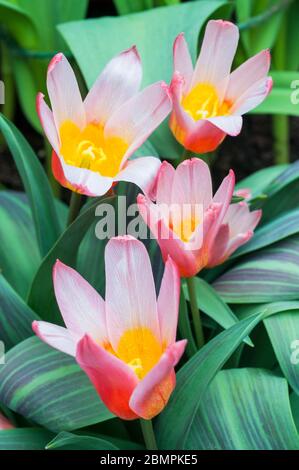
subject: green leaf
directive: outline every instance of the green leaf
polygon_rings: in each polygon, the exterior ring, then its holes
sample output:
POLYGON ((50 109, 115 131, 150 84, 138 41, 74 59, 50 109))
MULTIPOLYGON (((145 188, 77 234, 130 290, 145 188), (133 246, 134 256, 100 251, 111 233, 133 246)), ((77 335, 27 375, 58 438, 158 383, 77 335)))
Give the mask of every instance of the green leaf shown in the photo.
POLYGON ((73 223, 66 229, 48 254, 43 260, 37 272, 32 284, 28 299, 28 303, 34 311, 38 313, 42 319, 55 323, 62 323, 61 316, 56 303, 53 286, 52 277, 52 271, 56 260, 58 259, 71 266, 75 266, 77 257, 78 249, 84 236, 95 219, 95 210, 100 203, 108 203, 114 199, 112 198, 101 199, 95 198, 84 211, 84 208, 81 213, 73 223), (39 286, 43 286, 42 290, 39 286))
POLYGON ((60 227, 54 203, 54 199, 45 173, 41 165, 29 144, 23 136, 13 124, 1 115, 0 118, 0 129, 4 136, 13 157, 27 194, 31 208, 39 247, 41 255, 44 256, 54 244, 60 233, 60 227))
POLYGON ((224 370, 219 372, 209 387, 199 406, 189 435, 187 449, 221 450, 299 450, 299 437, 294 422, 291 411, 287 384, 286 380, 262 369, 236 369, 234 370, 224 370))
POLYGON ((0 401, 12 410, 54 432, 69 431, 107 420, 114 417, 103 404, 87 377, 77 364, 73 358, 50 347, 36 337, 32 337, 17 345, 6 354, 6 364, 0 367, 0 401))
POLYGON ((256 229, 253 238, 247 243, 238 249, 231 257, 231 259, 255 251, 299 232, 299 209, 294 209, 281 215, 256 229))
POLYGON ((44 450, 48 441, 53 437, 52 433, 44 429, 40 428, 15 428, 17 429, 1 430, 0 433, 0 450, 44 450))
POLYGON ((23 194, 5 190, 0 192, 0 217, 1 221, 0 228, 0 266, 1 272, 17 293, 24 297, 26 296, 33 277, 40 263, 40 255, 37 244, 31 212, 26 200, 23 196, 23 194))
POLYGON ((298 306, 296 310, 289 310, 272 316, 264 321, 268 334, 280 366, 286 378, 293 389, 299 396, 299 311, 298 306))
POLYGON ((187 445, 189 433, 200 403, 208 386, 216 374, 221 368, 236 349, 263 317, 264 313, 255 315, 238 323, 219 334, 194 355, 177 373, 177 385, 169 401, 168 405, 157 419, 156 431, 159 447, 163 449, 185 449, 187 445))
POLYGON ((275 114, 295 116, 299 116, 298 95, 298 86, 299 72, 283 71, 276 72, 271 70, 270 75, 272 76, 274 84, 272 91, 263 102, 263 103, 253 110, 253 114, 275 114), (294 89, 291 84, 297 80, 297 85, 294 89))
POLYGON ((186 352, 188 357, 192 357, 197 351, 197 347, 194 339, 190 324, 186 300, 184 294, 183 289, 181 289, 180 300, 179 313, 178 324, 178 328, 182 339, 183 338, 188 338, 188 342, 186 348, 186 352))
POLYGON ((230 303, 251 303, 274 302, 280 300, 290 300, 299 299, 298 285, 299 281, 299 236, 297 235, 274 244, 254 254, 248 255, 237 264, 222 275, 212 285, 225 302, 230 303))
MULTIPOLYGON (((136 44, 140 53, 143 63, 144 86, 162 79, 169 83, 171 78, 173 65, 172 50, 173 41, 180 32, 184 31, 193 59, 196 58, 199 32, 208 18, 213 14, 224 17, 229 14, 231 7, 224 1, 197 1, 176 5, 152 9, 145 12, 135 13, 126 16, 116 17, 106 17, 84 21, 64 24, 59 26, 59 30, 67 42, 77 61, 89 88, 90 88, 105 65, 112 57, 121 51, 136 44), (93 57, 97 57, 96 62, 93 57)), ((151 138, 161 157, 176 158, 181 154, 182 150, 170 133, 167 122, 164 122, 151 138)))
MULTIPOLYGON (((217 323, 221 326, 226 329, 230 327, 239 321, 233 312, 225 302, 221 298, 213 288, 204 280, 195 276, 194 280, 196 292, 197 304, 200 310, 207 314, 211 318, 217 323)), ((184 282, 183 286, 184 294, 187 300, 189 300, 189 295, 187 286, 184 282)))
POLYGON ((13 289, 2 275, 0 275, 0 341, 3 341, 7 350, 14 346, 23 340, 33 335, 32 328, 31 326, 33 321, 38 319, 38 316, 32 311, 18 294, 13 289))
POLYGON ((285 59, 288 70, 298 70, 299 64, 299 49, 298 34, 299 12, 299 4, 297 1, 293 1, 288 9, 286 22, 287 26, 286 36, 287 36, 286 40, 286 44, 291 45, 288 48, 287 54, 285 54, 285 59))
POLYGON ((254 173, 243 179, 237 183, 235 188, 236 190, 244 188, 250 189, 252 193, 252 197, 256 197, 260 195, 276 177, 289 167, 289 165, 275 165, 275 166, 264 168, 254 173))
POLYGON ((49 450, 120 450, 114 445, 108 441, 97 437, 80 435, 76 435, 71 433, 66 432, 62 432, 51 441, 47 444, 46 449, 49 450))
POLYGON ((32 20, 32 16, 28 15, 25 10, 18 5, 8 1, 2 0, 0 2, 0 23, 5 26, 10 34, 18 43, 23 45, 23 47, 31 48, 35 45, 37 38, 37 33, 34 25, 32 20))

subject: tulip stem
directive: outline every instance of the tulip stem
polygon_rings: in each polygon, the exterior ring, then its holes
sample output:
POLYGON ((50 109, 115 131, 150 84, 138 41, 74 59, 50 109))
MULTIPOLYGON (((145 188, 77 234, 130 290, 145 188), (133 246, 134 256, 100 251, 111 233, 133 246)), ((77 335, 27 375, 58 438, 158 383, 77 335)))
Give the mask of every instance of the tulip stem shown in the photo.
POLYGON ((67 226, 69 226, 77 217, 79 213, 81 206, 82 195, 78 193, 72 192, 69 209, 67 222, 67 226))
POLYGON ((140 419, 140 424, 144 440, 146 447, 147 450, 158 450, 152 422, 152 420, 150 420, 140 419))
POLYGON ((188 287, 189 298, 192 316, 193 321, 193 325, 198 348, 200 349, 204 344, 204 337, 202 324, 201 319, 200 311, 197 304, 197 301, 195 288, 194 277, 188 277, 190 278, 186 278, 187 287, 188 287))

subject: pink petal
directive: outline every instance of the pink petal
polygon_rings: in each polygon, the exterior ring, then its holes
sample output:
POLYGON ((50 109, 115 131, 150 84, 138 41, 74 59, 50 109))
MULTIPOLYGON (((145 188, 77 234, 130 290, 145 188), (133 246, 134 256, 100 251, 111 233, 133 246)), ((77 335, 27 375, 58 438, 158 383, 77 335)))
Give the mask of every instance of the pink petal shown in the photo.
POLYGON ((136 414, 145 419, 150 419, 160 413, 166 405, 171 394, 175 386, 175 379, 174 368, 180 359, 185 349, 187 341, 183 340, 169 346, 156 365, 139 383, 133 392, 129 403, 130 407, 136 414))
POLYGON ((96 121, 104 124, 112 114, 116 110, 125 102, 137 93, 139 89, 142 77, 142 68, 140 58, 137 50, 135 46, 114 57, 106 66, 95 82, 85 99, 84 104, 88 122, 96 121))
POLYGON ((118 181, 124 181, 131 182, 135 184, 146 194, 151 195, 152 193, 155 182, 161 163, 159 159, 155 157, 142 157, 127 161, 124 167, 113 180, 118 181))
POLYGON ((215 239, 214 243, 211 248, 209 252, 209 258, 208 262, 207 267, 211 268, 221 263, 224 256, 226 252, 229 240, 229 228, 228 224, 224 224, 220 226, 220 227, 215 239))
POLYGON ((228 209, 224 218, 224 223, 229 224, 231 238, 240 233, 246 233, 249 229, 253 231, 259 222, 262 215, 262 211, 258 210, 250 212, 248 204, 244 201, 235 204, 231 204, 228 209))
POLYGON ((241 116, 237 116, 232 115, 228 116, 219 116, 211 118, 209 118, 206 120, 222 131, 231 136, 236 136, 241 132, 242 126, 243 121, 241 116))
POLYGON ((192 61, 186 41, 184 35, 184 33, 180 33, 175 40, 173 48, 174 64, 174 72, 179 72, 184 79, 184 93, 187 93, 190 86, 193 74, 193 66, 192 61))
POLYGON ((150 261, 145 247, 142 242, 130 236, 112 238, 107 244, 105 251, 106 297, 107 326, 110 341, 114 349, 117 350, 119 340, 125 331, 137 328, 147 328, 154 334, 158 341, 160 341, 160 334, 157 307, 155 287, 150 261))
POLYGON ((171 109, 171 100, 169 95, 168 86, 163 82, 158 82, 149 86, 133 97, 121 106, 109 119, 105 127, 105 136, 111 136, 115 135, 122 138, 129 143, 129 147, 124 157, 123 162, 138 149, 167 116, 171 109))
POLYGON ((54 56, 48 67, 47 80, 47 87, 52 107, 56 129, 59 129, 62 123, 67 120, 70 120, 77 124, 80 128, 84 127, 86 122, 85 115, 85 110, 76 78, 74 73, 69 63, 63 54, 59 53, 54 56))
MULTIPOLYGON (((85 195, 94 197, 97 196, 101 196, 107 193, 107 192, 111 187, 113 183, 113 179, 111 177, 107 177, 100 175, 100 173, 92 171, 88 169, 76 167, 72 165, 67 164, 62 157, 58 156, 59 160, 59 165, 60 171, 58 171, 58 175, 64 175, 59 180, 58 176, 57 178, 59 182, 62 178, 67 182, 67 186, 73 187, 75 191, 85 195)), ((58 168, 57 161, 55 166, 58 168)))
POLYGON ((156 188, 156 195, 155 199, 156 199, 158 205, 163 203, 164 204, 170 204, 171 202, 172 186, 175 173, 174 167, 166 161, 163 161, 160 167, 159 172, 157 177, 156 188))
POLYGON ((59 138, 54 121, 53 114, 52 112, 44 100, 44 96, 42 93, 38 93, 36 101, 37 112, 42 126, 47 137, 52 147, 56 153, 59 151, 59 138))
POLYGON ((78 344, 76 356, 76 360, 80 366, 85 372, 94 386, 101 399, 110 411, 122 419, 131 420, 139 417, 129 408, 129 401, 133 391, 138 383, 138 380, 136 375, 129 366, 115 356, 111 354, 97 344, 86 334, 78 344))
POLYGON ((212 201, 212 184, 210 171, 208 165, 202 160, 198 158, 192 158, 181 163, 177 168, 175 172, 172 188, 172 203, 179 204, 194 204, 202 205, 202 209, 206 210, 212 201))
POLYGON ((86 333, 90 334, 95 340, 103 342, 107 341, 106 323, 105 314, 105 305, 103 300, 93 287, 76 271, 57 260, 53 272, 53 280, 56 299, 67 328, 81 337, 86 333))
POLYGON ((226 94, 226 99, 233 103, 232 111, 240 115, 252 109, 263 100, 270 90, 269 89, 269 82, 267 76, 270 66, 270 61, 271 59, 269 50, 264 50, 245 62, 234 71, 230 76, 229 82, 226 94))
POLYGON ((32 324, 32 328, 35 334, 43 341, 52 347, 72 356, 76 356, 76 349, 77 343, 80 339, 80 336, 63 327, 58 326, 47 322, 41 321, 34 321, 32 324))
POLYGON ((226 78, 228 78, 235 53, 238 45, 239 33, 237 26, 230 22, 221 20, 210 20, 207 25, 200 53, 196 65, 192 82, 192 88, 199 82, 213 84, 218 90, 221 98, 223 96, 227 82, 226 83, 226 78))
POLYGON ((235 176, 233 170, 230 170, 228 176, 225 177, 222 182, 215 195, 214 194, 213 202, 222 204, 222 208, 219 214, 218 220, 214 224, 213 228, 210 234, 209 246, 211 247, 213 243, 215 237, 222 223, 231 201, 233 195, 235 184, 235 176))
POLYGON ((165 264, 165 268, 161 284, 157 303, 161 335, 161 341, 167 346, 175 342, 179 309, 180 287, 180 278, 178 268, 172 259, 168 258, 165 264))
POLYGON ((6 417, 1 413, 0 414, 0 431, 3 430, 13 429, 14 427, 6 417))

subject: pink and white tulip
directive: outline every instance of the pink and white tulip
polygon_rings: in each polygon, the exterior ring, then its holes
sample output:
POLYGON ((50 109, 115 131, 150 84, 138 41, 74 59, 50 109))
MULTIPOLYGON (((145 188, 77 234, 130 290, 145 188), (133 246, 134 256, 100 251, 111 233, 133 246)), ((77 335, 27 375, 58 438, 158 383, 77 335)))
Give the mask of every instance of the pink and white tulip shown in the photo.
POLYGON ((115 182, 122 181, 133 182, 145 192, 149 191, 160 165, 159 159, 152 157, 144 157, 140 159, 128 160, 132 155, 168 115, 172 106, 167 85, 163 82, 157 82, 138 93, 142 76, 142 64, 135 46, 112 59, 106 66, 83 101, 79 89, 74 73, 69 63, 62 53, 57 54, 49 64, 47 76, 47 88, 52 107, 52 112, 45 102, 43 94, 39 93, 37 97, 37 110, 44 131, 53 149, 52 166, 54 175, 60 184, 76 192, 92 196, 104 195, 115 182))
POLYGON ((176 38, 174 45, 174 71, 170 89, 173 101, 173 109, 170 120, 170 127, 175 137, 186 149, 196 153, 204 153, 214 151, 227 135, 236 136, 240 133, 242 126, 242 115, 258 106, 267 96, 272 88, 272 79, 268 75, 270 64, 270 54, 269 50, 264 50, 248 60, 231 73, 231 68, 238 44, 239 34, 238 27, 228 21, 216 20, 210 20, 207 25, 200 54, 194 69, 187 44, 182 33, 176 38))
POLYGON ((144 245, 131 236, 113 238, 108 242, 105 252, 106 290, 105 300, 74 270, 58 261, 54 268, 53 280, 56 297, 66 328, 41 321, 33 323, 33 330, 40 338, 51 346, 75 357, 79 365, 87 374, 101 398, 111 412, 124 419, 132 420, 139 417, 150 419, 159 413, 165 406, 175 386, 175 375, 174 368, 184 352, 186 340, 176 341, 176 332, 179 306, 180 280, 178 271, 174 262, 168 257, 159 294, 157 299, 150 261, 144 245))
POLYGON ((182 277, 191 277, 204 268, 214 266, 223 262, 240 246, 250 239, 261 216, 261 211, 254 211, 250 213, 247 203, 231 204, 235 183, 235 178, 232 169, 213 197, 210 171, 208 165, 200 159, 194 158, 185 161, 178 166, 176 170, 167 162, 163 162, 158 174, 156 184, 156 203, 151 202, 145 195, 139 194, 137 200, 140 213, 159 244, 164 261, 169 256, 175 261, 182 277), (195 209, 200 206, 200 213, 195 209))

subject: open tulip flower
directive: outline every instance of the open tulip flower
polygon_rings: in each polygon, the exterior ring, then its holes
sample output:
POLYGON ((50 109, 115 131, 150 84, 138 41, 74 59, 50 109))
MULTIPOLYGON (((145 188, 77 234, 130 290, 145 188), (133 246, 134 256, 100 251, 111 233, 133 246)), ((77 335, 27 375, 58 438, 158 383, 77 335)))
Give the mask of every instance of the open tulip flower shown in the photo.
POLYGON ((128 160, 169 113, 171 109, 171 102, 167 85, 163 82, 157 82, 138 93, 142 76, 142 67, 136 47, 132 47, 112 59, 106 66, 83 101, 79 89, 73 70, 64 55, 60 53, 53 58, 48 68, 47 79, 47 88, 52 107, 51 112, 40 92, 37 97, 37 109, 42 126, 53 149, 52 166, 54 175, 60 184, 76 192, 92 196, 104 195, 116 181, 133 182, 145 192, 149 191, 161 163, 156 157, 144 157, 140 159, 128 160))
POLYGON ((186 42, 182 33, 177 37, 174 44, 174 73, 171 85, 171 92, 173 100, 173 109, 170 120, 170 127, 175 137, 186 149, 196 153, 204 153, 214 151, 227 135, 235 136, 240 133, 242 126, 242 115, 256 107, 266 98, 272 87, 272 79, 267 76, 270 65, 270 54, 268 50, 264 50, 248 60, 230 74, 231 67, 237 47, 239 36, 238 28, 230 22, 221 20, 210 20, 207 25, 200 54, 194 69, 186 42))
POLYGON ((165 406, 175 386, 175 376, 174 367, 184 352, 186 340, 175 342, 179 304, 180 282, 177 267, 171 259, 167 260, 159 294, 157 299, 150 261, 144 245, 131 236, 111 238, 105 249, 106 295, 105 300, 74 270, 58 261, 55 266, 53 277, 56 298, 66 326, 65 328, 41 321, 33 323, 33 330, 41 339, 53 347, 76 357, 77 362, 89 377, 103 401, 111 412, 124 419, 134 419, 139 417, 150 419, 159 413, 165 406))
POLYGON ((182 277, 191 277, 206 267, 211 267, 222 263, 240 246, 245 243, 252 237, 254 229, 260 220, 261 210, 250 212, 247 204, 243 201, 238 204, 230 204, 234 190, 235 178, 232 169, 213 197, 210 171, 208 165, 200 159, 194 158, 185 161, 178 166, 176 170, 167 162, 163 162, 160 168, 156 183, 156 203, 151 202, 148 198, 141 194, 137 197, 139 212, 157 240, 161 249, 164 261, 170 256, 178 266, 182 277), (186 212, 186 207, 191 209, 186 212), (200 207, 200 211, 194 209, 200 207))

